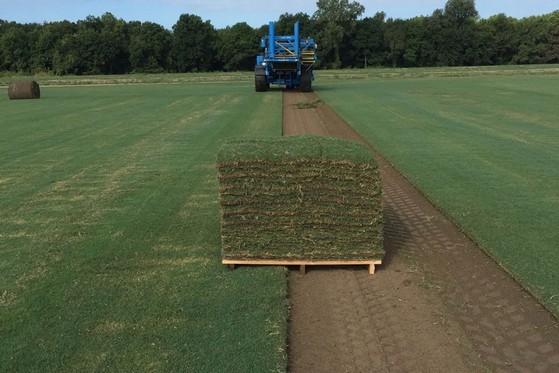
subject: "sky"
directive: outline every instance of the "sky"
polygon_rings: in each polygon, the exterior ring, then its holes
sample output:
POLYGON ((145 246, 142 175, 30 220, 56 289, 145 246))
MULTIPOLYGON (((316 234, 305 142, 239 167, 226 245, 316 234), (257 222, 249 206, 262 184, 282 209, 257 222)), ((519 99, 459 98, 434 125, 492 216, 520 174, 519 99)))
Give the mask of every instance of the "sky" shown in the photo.
MULTIPOLYGON (((154 22, 170 30, 177 21, 180 15, 186 13, 198 15, 205 21, 209 20, 214 27, 220 29, 243 21, 255 28, 266 24, 270 21, 277 20, 281 14, 302 12, 312 15, 316 9, 316 0, 269 0, 265 1, 251 0, 0 0, 0 19, 20 23, 40 23, 66 20, 74 22, 85 19, 89 15, 98 17, 107 12, 111 13, 117 18, 129 21, 154 22)), ((535 15, 548 14, 559 9, 559 0, 476 0, 476 7, 482 19, 501 13, 518 19, 535 15)), ((421 15, 429 16, 437 9, 443 9, 448 0, 356 0, 366 8, 363 17, 371 16, 380 11, 385 12, 388 18, 397 18, 406 19, 421 15)))

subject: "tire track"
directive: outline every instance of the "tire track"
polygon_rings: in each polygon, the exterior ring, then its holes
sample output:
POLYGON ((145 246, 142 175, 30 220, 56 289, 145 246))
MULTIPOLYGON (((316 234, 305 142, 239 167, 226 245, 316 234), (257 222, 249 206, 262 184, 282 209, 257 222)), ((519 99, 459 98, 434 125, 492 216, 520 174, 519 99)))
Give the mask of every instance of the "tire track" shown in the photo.
MULTIPOLYGON (((304 277, 294 273, 290 276, 290 291, 292 302, 290 338, 290 372, 324 372, 476 372, 483 371, 506 372, 559 372, 559 332, 556 319, 504 272, 397 172, 372 148, 379 163, 383 181, 385 212, 385 244, 387 256, 375 275, 368 275, 366 270, 357 268, 321 268, 309 270, 304 277)), ((314 134, 332 136, 366 142, 314 94, 287 91, 284 95, 283 135, 314 134), (298 109, 298 103, 314 104, 309 109, 298 109)))

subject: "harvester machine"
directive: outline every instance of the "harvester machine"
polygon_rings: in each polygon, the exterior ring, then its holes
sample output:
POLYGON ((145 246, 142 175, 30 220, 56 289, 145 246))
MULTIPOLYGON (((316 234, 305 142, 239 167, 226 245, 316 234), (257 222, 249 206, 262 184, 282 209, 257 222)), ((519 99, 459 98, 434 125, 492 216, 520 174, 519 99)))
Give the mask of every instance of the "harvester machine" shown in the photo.
POLYGON ((299 21, 294 24, 294 35, 286 36, 281 36, 275 35, 275 26, 274 22, 269 22, 269 34, 264 36, 261 41, 262 54, 257 56, 255 70, 255 88, 257 92, 267 91, 271 84, 279 85, 289 89, 298 89, 304 92, 308 92, 312 91, 312 82, 314 78, 313 69, 316 59, 316 45, 312 38, 305 37, 301 37, 299 31, 299 21))

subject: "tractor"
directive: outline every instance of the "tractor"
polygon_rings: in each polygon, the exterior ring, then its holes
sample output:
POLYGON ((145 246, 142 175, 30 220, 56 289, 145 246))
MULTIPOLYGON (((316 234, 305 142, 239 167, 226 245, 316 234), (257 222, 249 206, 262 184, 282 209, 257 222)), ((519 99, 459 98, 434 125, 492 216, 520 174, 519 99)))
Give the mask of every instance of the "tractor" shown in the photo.
POLYGON ((279 85, 288 89, 298 89, 303 92, 308 92, 312 91, 312 82, 314 78, 313 67, 316 61, 316 45, 312 38, 305 38, 300 36, 299 29, 299 22, 294 23, 294 35, 284 36, 275 35, 275 26, 274 22, 269 22, 269 34, 264 36, 261 41, 262 54, 257 56, 255 68, 255 90, 258 92, 263 92, 268 90, 271 84, 279 85))

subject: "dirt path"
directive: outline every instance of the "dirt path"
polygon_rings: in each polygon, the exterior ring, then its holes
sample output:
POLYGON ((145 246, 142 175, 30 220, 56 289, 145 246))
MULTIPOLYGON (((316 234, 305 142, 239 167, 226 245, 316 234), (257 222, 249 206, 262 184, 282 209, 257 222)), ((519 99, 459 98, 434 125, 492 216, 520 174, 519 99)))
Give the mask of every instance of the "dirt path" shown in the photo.
MULTIPOLYGON (((368 275, 366 268, 354 267, 338 268, 308 268, 304 277, 293 271, 290 277, 290 294, 292 301, 289 342, 290 372, 559 372, 559 330, 556 320, 435 208, 377 153, 372 150, 380 164, 383 181, 385 209, 385 244, 387 256, 374 275, 368 275)), ((313 93, 284 92, 283 135, 316 134, 365 141, 313 93), (317 106, 301 110, 301 106, 317 106)))

